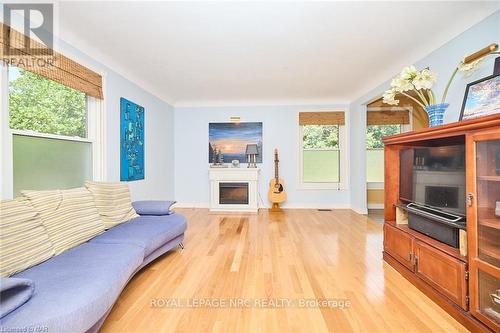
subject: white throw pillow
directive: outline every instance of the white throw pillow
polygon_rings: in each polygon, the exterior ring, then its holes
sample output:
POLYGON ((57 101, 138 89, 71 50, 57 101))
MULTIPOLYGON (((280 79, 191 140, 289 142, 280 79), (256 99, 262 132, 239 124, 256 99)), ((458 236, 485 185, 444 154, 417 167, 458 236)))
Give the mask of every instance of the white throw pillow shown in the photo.
POLYGON ((86 186, 93 195, 96 205, 106 229, 112 228, 117 225, 128 221, 139 216, 132 206, 130 194, 128 185, 126 183, 114 182, 89 182, 86 182, 86 186))
POLYGON ((92 194, 85 188, 74 188, 76 189, 41 191, 22 191, 22 194, 29 199, 31 204, 39 213, 54 248, 56 255, 81 244, 101 233, 105 230, 104 226, 94 202, 92 194))

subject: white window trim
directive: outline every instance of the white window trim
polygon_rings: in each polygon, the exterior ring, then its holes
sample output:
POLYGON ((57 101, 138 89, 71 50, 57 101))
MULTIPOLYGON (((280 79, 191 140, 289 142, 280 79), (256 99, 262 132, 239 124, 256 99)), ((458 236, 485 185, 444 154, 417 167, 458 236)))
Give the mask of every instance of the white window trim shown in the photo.
MULTIPOLYGON (((345 125, 339 125, 339 142, 340 164, 339 169, 340 175, 340 182, 305 182, 303 179, 303 126, 299 124, 298 129, 299 133, 298 137, 299 167, 299 175, 298 190, 346 190, 348 187, 348 158, 347 151, 348 153, 347 131, 345 125)), ((331 150, 337 150, 336 148, 331 150)))
MULTIPOLYGON (((401 128, 401 133, 410 132, 413 128, 413 107, 369 107, 366 112, 375 111, 404 111, 409 110, 409 124, 400 124, 401 128)), ((367 189, 374 189, 378 190, 380 189, 384 190, 384 182, 371 182, 367 181, 367 189)), ((365 147, 365 151, 370 150, 365 147)), ((365 141, 366 139, 366 132, 365 131, 365 141)), ((376 149, 369 149, 372 150, 378 150, 376 149)), ((366 127, 368 129, 368 123, 366 127)), ((381 147, 380 150, 384 150, 381 147)))
POLYGON ((44 138, 48 138, 67 141, 86 142, 91 143, 93 171, 92 176, 93 180, 106 180, 106 152, 105 131, 106 127, 105 120, 105 105, 104 101, 93 97, 87 96, 87 138, 76 137, 35 132, 35 131, 11 129, 9 125, 8 81, 8 67, 0 62, 1 77, 0 84, 0 104, 1 108, 0 121, 0 146, 2 162, 0 168, 0 177, 1 181, 0 194, 1 199, 13 198, 13 152, 12 148, 13 140, 13 135, 19 135, 44 138))
POLYGON ((10 132, 9 125, 8 98, 7 66, 0 60, 0 68, 1 72, 0 79, 0 146, 1 155, 0 174, 1 179, 0 194, 0 199, 5 199, 12 198, 13 194, 13 167, 12 144, 12 136, 10 132))

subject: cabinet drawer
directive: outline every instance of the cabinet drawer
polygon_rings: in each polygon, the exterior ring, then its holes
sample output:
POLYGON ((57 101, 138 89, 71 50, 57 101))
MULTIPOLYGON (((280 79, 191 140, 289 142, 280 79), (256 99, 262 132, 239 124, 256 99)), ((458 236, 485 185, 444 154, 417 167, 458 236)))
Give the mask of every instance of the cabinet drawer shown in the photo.
POLYGON ((467 285, 465 276, 466 268, 465 263, 419 241, 415 239, 414 244, 415 268, 415 274, 425 281, 452 301, 457 304, 465 310, 469 308, 466 300, 467 292, 467 285))
POLYGON ((408 268, 413 271, 412 244, 412 238, 409 234, 385 223, 384 228, 384 251, 391 255, 395 259, 408 268))

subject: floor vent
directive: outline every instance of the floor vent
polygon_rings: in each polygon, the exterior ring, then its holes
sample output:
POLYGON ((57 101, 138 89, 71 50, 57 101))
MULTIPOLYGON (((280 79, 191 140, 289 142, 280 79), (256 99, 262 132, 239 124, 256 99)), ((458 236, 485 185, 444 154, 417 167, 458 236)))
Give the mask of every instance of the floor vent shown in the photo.
POLYGON ((318 211, 332 211, 332 209, 318 209, 318 211))

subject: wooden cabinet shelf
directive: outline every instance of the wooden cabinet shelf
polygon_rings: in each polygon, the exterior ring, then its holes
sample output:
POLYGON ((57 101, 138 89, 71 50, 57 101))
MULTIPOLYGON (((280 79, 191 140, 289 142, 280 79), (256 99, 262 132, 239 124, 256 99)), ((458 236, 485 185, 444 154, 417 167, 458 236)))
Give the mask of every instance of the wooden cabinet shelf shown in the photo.
POLYGON ((483 181, 500 182, 500 176, 493 175, 495 176, 477 176, 478 180, 483 181))
POLYGON ((478 221, 478 225, 498 230, 500 230, 500 218, 498 219, 479 219, 478 221))
POLYGON ((482 239, 483 238, 478 238, 481 243, 478 249, 479 254, 480 258, 482 253, 483 254, 494 259, 495 260, 500 261, 500 248, 491 241, 482 239))

